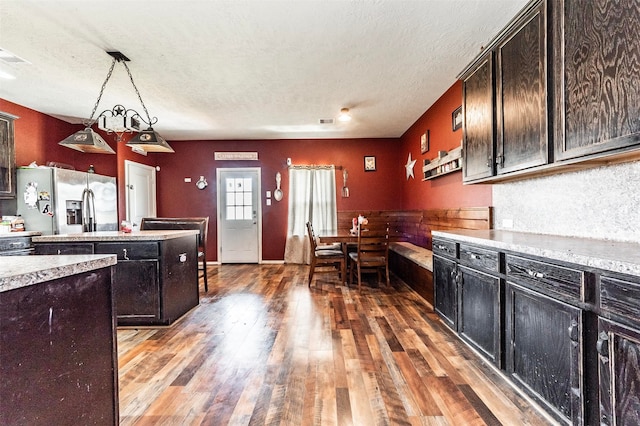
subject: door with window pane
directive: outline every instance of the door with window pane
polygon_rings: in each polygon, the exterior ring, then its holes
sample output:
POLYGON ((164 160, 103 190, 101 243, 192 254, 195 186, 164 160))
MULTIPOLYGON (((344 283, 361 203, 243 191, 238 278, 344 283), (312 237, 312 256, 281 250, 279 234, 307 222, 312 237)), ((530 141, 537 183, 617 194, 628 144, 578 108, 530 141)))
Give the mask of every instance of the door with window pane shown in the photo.
POLYGON ((218 258, 221 263, 260 263, 260 232, 261 212, 259 200, 260 188, 260 168, 239 168, 237 169, 217 169, 218 203, 218 258))

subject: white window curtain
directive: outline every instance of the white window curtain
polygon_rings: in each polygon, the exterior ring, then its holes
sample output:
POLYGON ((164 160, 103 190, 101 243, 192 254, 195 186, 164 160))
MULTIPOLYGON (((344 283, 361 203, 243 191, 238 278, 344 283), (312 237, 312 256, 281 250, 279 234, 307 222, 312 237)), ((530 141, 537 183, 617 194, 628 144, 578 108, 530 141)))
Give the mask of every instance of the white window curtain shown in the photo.
POLYGON ((295 263, 299 264, 310 263, 310 245, 307 234, 306 225, 307 220, 311 222, 317 235, 335 234, 337 230, 337 216, 335 166, 294 166, 289 169, 289 190, 288 229, 285 250, 285 263, 295 263))

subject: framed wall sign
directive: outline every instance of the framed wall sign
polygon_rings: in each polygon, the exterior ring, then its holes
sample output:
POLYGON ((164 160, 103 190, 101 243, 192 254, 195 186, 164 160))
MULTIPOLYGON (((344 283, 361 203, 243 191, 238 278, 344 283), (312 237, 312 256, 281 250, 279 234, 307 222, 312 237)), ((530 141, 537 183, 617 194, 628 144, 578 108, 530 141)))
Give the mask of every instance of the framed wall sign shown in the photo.
POLYGON ((429 151, 429 136, 430 138, 429 130, 427 130, 421 137, 420 145, 421 151, 422 155, 423 154, 429 151))
POLYGON ((370 171, 376 171, 376 157, 374 156, 365 156, 364 159, 364 170, 365 172, 370 171))

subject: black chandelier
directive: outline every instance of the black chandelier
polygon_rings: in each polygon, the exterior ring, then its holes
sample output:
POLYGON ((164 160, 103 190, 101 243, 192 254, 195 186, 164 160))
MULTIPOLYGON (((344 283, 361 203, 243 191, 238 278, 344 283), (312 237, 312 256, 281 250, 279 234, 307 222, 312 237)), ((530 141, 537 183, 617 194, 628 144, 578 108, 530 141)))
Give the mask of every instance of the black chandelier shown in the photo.
POLYGON ((122 141, 122 136, 126 133, 137 133, 125 144, 135 150, 150 152, 175 152, 164 138, 154 131, 152 126, 158 122, 157 117, 151 117, 135 84, 127 63, 129 59, 120 52, 107 52, 113 60, 89 119, 83 122, 85 129, 77 132, 64 139, 58 144, 83 152, 116 154, 113 150, 100 135, 91 128, 96 122, 98 128, 105 131, 109 134, 115 134, 118 142, 122 141), (116 63, 122 63, 125 68, 134 89, 143 108, 145 117, 133 109, 129 109, 119 103, 111 109, 103 110, 94 120, 94 117, 106 86, 112 75, 116 63), (147 124, 146 130, 140 130, 141 123, 147 124))

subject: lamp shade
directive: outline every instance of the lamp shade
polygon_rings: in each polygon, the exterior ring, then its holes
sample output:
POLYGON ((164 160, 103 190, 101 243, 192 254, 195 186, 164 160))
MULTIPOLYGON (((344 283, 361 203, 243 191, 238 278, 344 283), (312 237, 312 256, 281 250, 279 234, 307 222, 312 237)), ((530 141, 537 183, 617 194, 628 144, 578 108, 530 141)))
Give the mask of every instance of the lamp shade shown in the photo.
POLYGON ((126 143, 127 146, 141 149, 147 152, 166 152, 171 153, 175 152, 162 136, 161 136, 150 127, 149 128, 138 133, 126 143))
POLYGON ((88 127, 83 130, 76 132, 63 140, 58 144, 81 152, 92 153, 115 154, 115 152, 100 135, 92 130, 92 129, 88 127))

